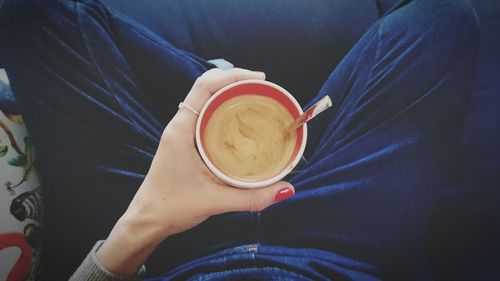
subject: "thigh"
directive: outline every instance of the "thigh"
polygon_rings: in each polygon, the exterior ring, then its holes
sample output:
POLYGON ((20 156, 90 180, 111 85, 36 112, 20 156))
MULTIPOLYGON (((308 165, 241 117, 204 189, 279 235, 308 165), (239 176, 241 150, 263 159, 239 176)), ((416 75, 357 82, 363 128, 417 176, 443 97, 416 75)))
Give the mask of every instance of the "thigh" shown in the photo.
MULTIPOLYGON (((5 3, 0 15, 1 51, 7 55, 7 69, 13 90, 36 149, 38 166, 42 173, 45 206, 43 266, 44 280, 65 280, 78 265, 96 240, 105 238, 116 220, 126 208, 148 169, 164 127, 198 76, 212 66, 196 56, 177 49, 148 30, 109 10, 97 1, 12 0, 5 3)), ((151 265, 151 271, 160 270, 151 265)), ((164 266, 162 257, 158 263, 164 266)))
POLYGON ((456 170, 460 159, 458 143, 467 101, 468 89, 478 43, 477 21, 468 1, 438 1, 416 0, 400 5, 373 25, 329 77, 319 94, 311 103, 328 94, 334 102, 334 109, 319 116, 309 125, 310 136, 306 158, 309 162, 289 180, 296 186, 297 193, 292 199, 274 206, 262 212, 260 224, 262 242, 272 244, 283 244, 296 247, 319 248, 371 263, 391 271, 411 272, 411 268, 426 273, 422 244, 424 228, 435 199, 441 188, 456 170))

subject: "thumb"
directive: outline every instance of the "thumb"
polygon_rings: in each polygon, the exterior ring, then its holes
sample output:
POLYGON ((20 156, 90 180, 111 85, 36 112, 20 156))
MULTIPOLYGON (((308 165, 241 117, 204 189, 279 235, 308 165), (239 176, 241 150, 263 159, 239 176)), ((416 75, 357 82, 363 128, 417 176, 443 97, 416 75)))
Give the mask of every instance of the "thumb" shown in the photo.
POLYGON ((254 211, 252 212, 260 211, 275 203, 291 197, 295 194, 295 190, 292 184, 284 181, 280 181, 272 185, 257 189, 242 189, 226 186, 222 190, 223 194, 219 197, 224 201, 218 206, 223 207, 217 212, 220 213, 238 211, 254 211))

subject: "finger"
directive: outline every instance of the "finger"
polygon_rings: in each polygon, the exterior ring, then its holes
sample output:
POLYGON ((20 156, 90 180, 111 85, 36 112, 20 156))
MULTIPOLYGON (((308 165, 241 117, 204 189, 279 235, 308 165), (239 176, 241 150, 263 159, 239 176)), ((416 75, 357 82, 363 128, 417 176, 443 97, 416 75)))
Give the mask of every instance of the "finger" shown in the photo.
POLYGON ((265 74, 261 72, 238 68, 234 68, 228 70, 212 69, 206 72, 196 80, 189 94, 186 97, 184 101, 188 103, 198 111, 200 111, 205 103, 209 98, 213 94, 225 86, 238 81, 250 79, 256 79, 265 80, 265 74))
MULTIPOLYGON (((216 92, 225 86, 238 81, 250 79, 255 79, 264 80, 266 75, 262 72, 254 71, 238 68, 228 70, 212 69, 206 72, 195 81, 191 90, 185 98, 183 103, 187 105, 199 113, 207 100, 216 92)), ((178 112, 174 118, 176 121, 180 121, 193 130, 198 116, 187 109, 183 108, 178 111, 178 112)))
POLYGON ((227 212, 238 211, 252 211, 254 212, 262 210, 273 204, 291 197, 295 194, 295 190, 292 184, 282 181, 281 181, 270 186, 258 189, 242 189, 226 186, 220 189, 220 194, 218 194, 218 200, 216 200, 217 204, 215 212, 218 214, 227 212))

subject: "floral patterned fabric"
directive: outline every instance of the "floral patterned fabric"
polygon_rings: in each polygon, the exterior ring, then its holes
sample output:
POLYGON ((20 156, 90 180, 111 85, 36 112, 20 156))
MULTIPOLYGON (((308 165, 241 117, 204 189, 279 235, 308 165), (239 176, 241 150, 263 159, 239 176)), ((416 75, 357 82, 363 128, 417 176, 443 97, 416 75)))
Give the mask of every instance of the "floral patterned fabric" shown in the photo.
POLYGON ((25 280, 38 280, 39 269, 38 265, 40 249, 40 235, 42 212, 42 198, 39 177, 33 167, 34 156, 32 147, 21 117, 16 107, 15 102, 10 90, 7 78, 4 71, 0 69, 0 280, 12 281, 25 280))

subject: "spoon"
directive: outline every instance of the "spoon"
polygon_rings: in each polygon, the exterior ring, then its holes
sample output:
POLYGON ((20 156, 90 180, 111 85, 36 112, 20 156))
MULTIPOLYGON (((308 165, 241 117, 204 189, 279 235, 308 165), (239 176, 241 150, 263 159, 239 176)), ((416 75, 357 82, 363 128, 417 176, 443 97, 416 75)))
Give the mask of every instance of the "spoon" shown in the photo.
POLYGON ((285 131, 285 137, 304 124, 312 119, 320 113, 329 108, 332 106, 332 102, 329 96, 327 95, 321 99, 315 104, 313 105, 302 114, 298 117, 289 125, 285 131))

